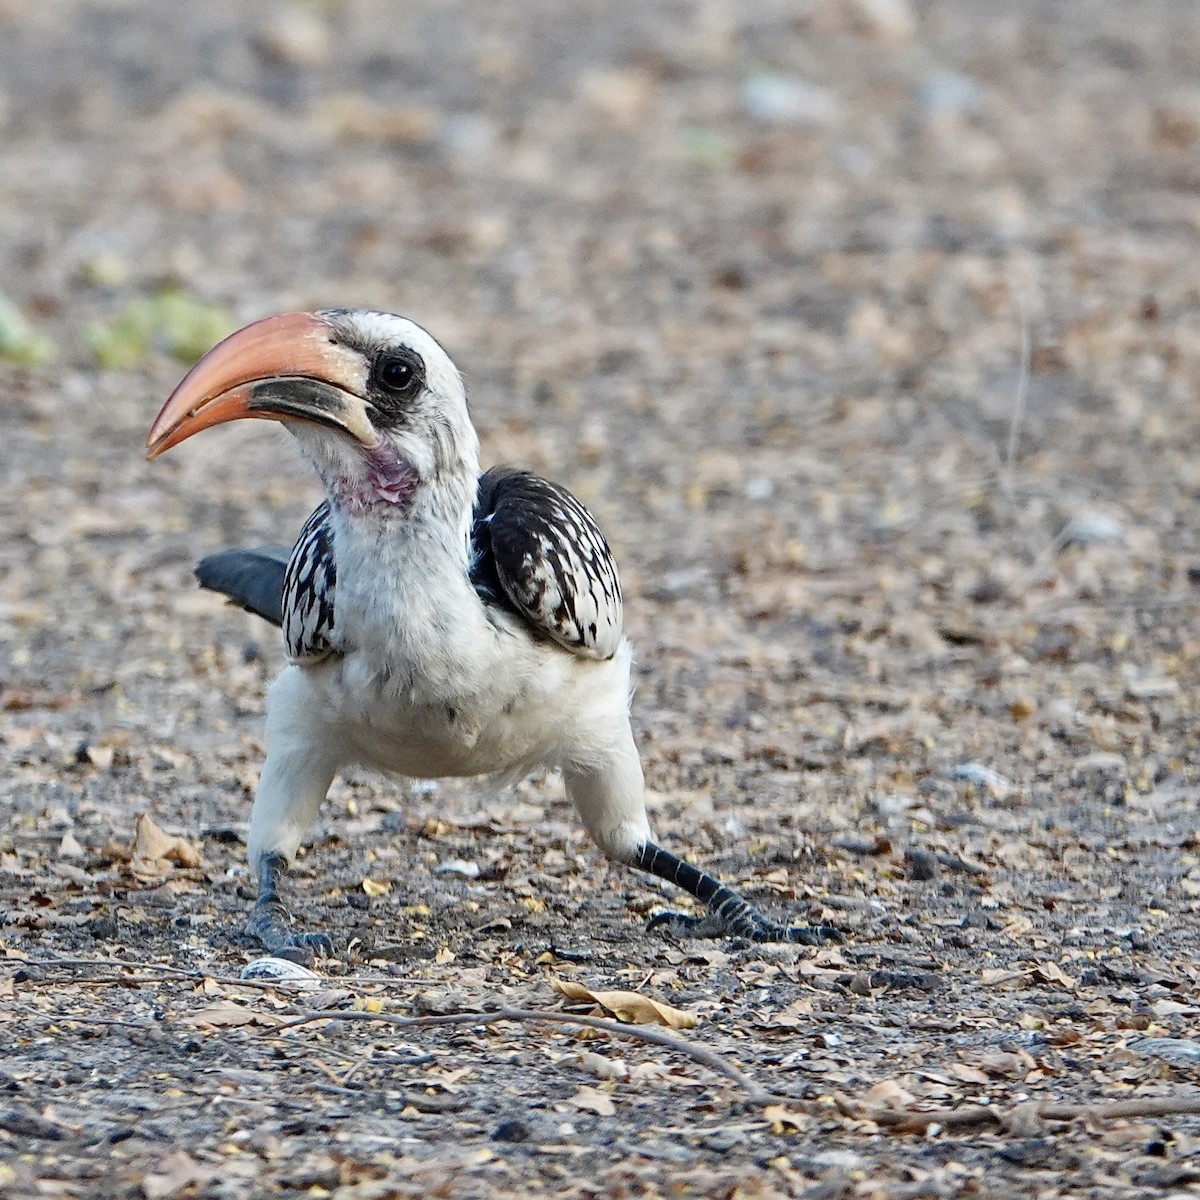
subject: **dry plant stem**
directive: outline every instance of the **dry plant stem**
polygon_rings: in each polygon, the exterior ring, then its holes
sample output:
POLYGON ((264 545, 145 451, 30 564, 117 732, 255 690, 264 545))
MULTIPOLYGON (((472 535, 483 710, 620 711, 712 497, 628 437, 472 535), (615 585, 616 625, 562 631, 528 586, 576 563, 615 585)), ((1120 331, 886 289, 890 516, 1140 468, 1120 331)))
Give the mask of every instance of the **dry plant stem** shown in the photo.
POLYGON ((389 1024, 401 1028, 410 1029, 449 1025, 489 1025, 499 1021, 567 1024, 600 1030, 612 1036, 630 1038, 670 1049, 730 1080, 743 1089, 752 1102, 776 1102, 780 1098, 762 1088, 754 1079, 716 1052, 672 1036, 657 1028, 625 1024, 599 1017, 513 1008, 502 1008, 482 1013, 462 1013, 415 1017, 407 1017, 358 1011, 326 1010, 310 1012, 272 1028, 263 1035, 273 1037, 283 1031, 321 1020, 364 1021, 389 1024))
POLYGON ((27 966, 42 968, 65 967, 114 967, 162 972, 183 978, 199 980, 205 978, 205 972, 149 962, 110 958, 57 958, 37 959, 25 957, 0 959, 0 964, 9 965, 14 967, 27 966))
POLYGON ((1019 1110, 1028 1110, 1033 1117, 1049 1121, 1067 1122, 1086 1117, 1102 1120, 1110 1120, 1200 1114, 1200 1094, 1164 1096, 1122 1101, 1078 1104, 1027 1102, 1012 1107, 974 1106, 942 1110, 872 1109, 852 1104, 843 1111, 856 1118, 870 1120, 883 1127, 905 1132, 921 1132, 936 1124, 949 1131, 988 1125, 1005 1126, 1019 1110))
POLYGON ((1002 487, 1006 497, 1011 503, 1015 495, 1015 472, 1021 429, 1027 405, 1031 365, 1032 346, 1029 315, 1024 295, 1019 286, 1010 281, 1020 325, 1020 354, 1018 383, 1009 426, 1004 458, 1000 475, 1002 487))
MULTIPOLYGON (((38 959, 21 957, 17 958, 0 958, 0 965, 29 966, 41 968, 111 967, 162 972, 176 977, 180 980, 199 982, 207 979, 222 985, 243 987, 254 990, 277 990, 286 992, 295 983, 286 979, 262 980, 220 975, 203 969, 185 969, 163 964, 111 958, 60 958, 38 959)), ((349 987, 357 985, 379 985, 385 982, 389 985, 409 984, 427 986, 430 981, 414 977, 390 976, 385 980, 348 975, 344 976, 322 977, 322 981, 333 987, 349 987)), ((118 981, 107 977, 83 974, 75 977, 75 982, 118 982, 127 983, 158 982, 157 980, 140 980, 123 977, 118 981)))

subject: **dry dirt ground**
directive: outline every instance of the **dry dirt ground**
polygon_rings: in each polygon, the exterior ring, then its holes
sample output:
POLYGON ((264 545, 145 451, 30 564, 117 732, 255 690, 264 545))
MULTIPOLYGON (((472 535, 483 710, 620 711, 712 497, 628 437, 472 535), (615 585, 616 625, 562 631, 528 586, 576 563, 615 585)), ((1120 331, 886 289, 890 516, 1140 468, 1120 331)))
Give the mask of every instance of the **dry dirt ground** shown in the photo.
POLYGON ((1024 1101, 1090 1106, 1163 1097, 1163 1109, 1195 1109, 1200 1083, 1198 920, 1200 496, 1200 29, 1192 4, 959 0, 339 2, 256 5, 0 0, 0 287, 55 355, 40 365, 0 364, 0 1196, 702 1196, 1195 1195, 1200 1185, 1200 1119, 1180 1112, 1057 1120, 1024 1101), (639 649, 635 711, 658 832, 777 913, 830 922, 848 934, 840 949, 673 943, 643 931, 671 891, 602 862, 551 779, 498 795, 482 781, 430 787, 360 775, 337 783, 292 887, 297 909, 337 939, 316 993, 240 985, 248 888, 241 841, 259 762, 265 687, 283 660, 276 632, 193 588, 189 566, 201 551, 292 537, 318 495, 281 430, 249 424, 205 435, 151 466, 140 455, 148 422, 184 367, 164 351, 171 328, 100 367, 92 352, 167 289, 240 321, 297 306, 362 303, 407 312, 439 334, 465 369, 488 460, 526 463, 570 485, 600 517, 623 564, 629 629, 639 649), (638 992, 701 1018, 677 1036, 724 1054, 777 1098, 767 1102, 674 1049, 564 1025, 277 1024, 312 1007, 406 1016, 518 1007, 576 1013, 550 979, 638 992), (141 812, 200 851, 200 866, 122 861, 141 812), (989 1105, 965 1124, 898 1113, 989 1105))

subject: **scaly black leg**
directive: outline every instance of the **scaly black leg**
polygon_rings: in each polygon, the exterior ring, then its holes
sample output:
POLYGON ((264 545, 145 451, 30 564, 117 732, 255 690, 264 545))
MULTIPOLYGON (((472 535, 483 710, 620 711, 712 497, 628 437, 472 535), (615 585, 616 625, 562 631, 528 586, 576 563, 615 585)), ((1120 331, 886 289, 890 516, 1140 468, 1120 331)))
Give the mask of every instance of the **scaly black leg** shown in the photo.
POLYGON ((694 937, 738 936, 757 942, 784 942, 818 945, 824 942, 843 942, 845 938, 841 932, 831 926, 791 926, 772 921, 732 889, 668 851, 649 841, 639 848, 632 865, 682 888, 708 907, 709 912, 702 917, 673 912, 659 913, 650 922, 648 928, 663 928, 678 935, 694 937))
POLYGON ((279 896, 278 885, 287 869, 287 860, 282 854, 265 854, 258 863, 259 890, 257 899, 246 929, 246 933, 260 940, 270 954, 282 957, 296 957, 329 956, 333 953, 332 941, 326 935, 318 933, 298 933, 291 930, 291 915, 279 896))

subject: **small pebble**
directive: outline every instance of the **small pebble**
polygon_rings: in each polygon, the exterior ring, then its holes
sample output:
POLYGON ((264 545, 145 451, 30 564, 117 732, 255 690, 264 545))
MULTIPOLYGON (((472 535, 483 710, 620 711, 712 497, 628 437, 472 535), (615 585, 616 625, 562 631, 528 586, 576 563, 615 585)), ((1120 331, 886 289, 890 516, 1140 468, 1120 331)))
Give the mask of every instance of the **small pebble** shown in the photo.
POLYGON ((492 1141, 514 1143, 528 1140, 530 1133, 528 1125, 520 1119, 510 1118, 499 1122, 491 1134, 492 1141))
POLYGON ((952 767, 948 772, 949 778, 963 781, 985 789, 998 799, 1003 799, 1012 791, 1013 785, 1008 779, 993 769, 979 762, 966 762, 952 767))
POLYGON ((291 983, 303 987, 312 987, 321 980, 315 972, 296 962, 281 957, 267 956, 253 961, 245 966, 239 976, 244 980, 277 981, 283 983, 291 983))
POLYGON ((478 878, 481 872, 478 863, 459 859, 453 859, 442 862, 436 869, 434 873, 443 874, 454 874, 473 879, 478 878))
POLYGON ((742 98, 745 111, 752 120, 765 125, 786 125, 816 128, 832 124, 840 114, 840 102, 836 94, 826 88, 792 77, 764 73, 751 76, 742 86, 742 98))
POLYGON ((1063 546, 1121 543, 1124 539, 1125 533, 1124 526, 1115 518, 1105 514, 1095 513, 1081 515, 1071 520, 1062 534, 1063 546))

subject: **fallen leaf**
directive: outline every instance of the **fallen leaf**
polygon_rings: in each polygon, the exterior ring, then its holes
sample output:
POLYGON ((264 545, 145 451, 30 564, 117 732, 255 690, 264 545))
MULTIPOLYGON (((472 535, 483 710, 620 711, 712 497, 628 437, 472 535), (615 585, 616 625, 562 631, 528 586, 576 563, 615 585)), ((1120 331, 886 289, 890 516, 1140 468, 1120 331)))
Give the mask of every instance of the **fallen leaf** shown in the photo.
POLYGON ((273 1026, 279 1024, 281 1019, 271 1014, 261 1013, 231 1000, 222 1000, 183 1017, 184 1023, 203 1028, 234 1028, 249 1025, 273 1026))
POLYGON ((202 861, 199 851, 182 837, 167 834, 155 824, 148 814, 142 812, 136 819, 134 840, 129 850, 129 870, 134 877, 144 883, 159 883, 172 872, 173 866, 189 868, 200 868, 202 861))
POLYGON ((206 1184, 213 1178, 213 1172, 198 1163, 183 1150, 173 1150, 164 1155, 159 1161, 155 1170, 146 1173, 142 1181, 142 1190, 147 1200, 167 1200, 186 1189, 206 1184))
POLYGON ((555 990, 568 999, 598 1004, 621 1021, 632 1024, 658 1024, 674 1029, 690 1029, 698 1026, 699 1020, 695 1014, 678 1009, 635 992, 615 990, 605 991, 593 991, 580 984, 550 976, 550 983, 555 990))
POLYGON ((628 1077, 630 1071, 623 1059, 615 1058, 589 1051, 583 1051, 579 1057, 580 1064, 601 1080, 620 1080, 628 1077))
POLYGON ((68 831, 63 835, 58 848, 59 858, 79 858, 84 856, 84 849, 72 833, 68 831))
POLYGON ((1052 961, 1040 963, 1035 969, 1034 974, 1047 983, 1053 983, 1068 989, 1074 989, 1076 982, 1073 978, 1066 975, 1058 964, 1052 961))
POLYGON ((952 1063, 947 1068, 947 1073, 959 1082, 981 1085, 987 1085, 990 1081, 990 1077, 982 1070, 977 1067, 962 1063, 952 1063))
POLYGON ((376 881, 370 878, 363 878, 361 885, 362 889, 368 896, 377 898, 389 894, 391 890, 391 885, 387 882, 376 881))
POLYGON ((569 1103, 578 1108, 595 1113, 601 1116, 613 1116, 616 1112, 616 1105, 610 1096, 594 1088, 585 1085, 580 1087, 577 1093, 569 1099, 569 1103))
POLYGON ((772 1132, 776 1134, 801 1131, 811 1126, 811 1120, 807 1115, 790 1110, 783 1104, 767 1105, 763 1111, 764 1118, 771 1124, 772 1132))
POLYGON ((892 1078, 878 1083, 868 1090, 864 1098, 865 1102, 869 1105, 892 1109, 906 1109, 915 1103, 915 1096, 892 1078))
POLYGON ((980 974, 980 982, 987 987, 994 987, 1012 981, 1023 979, 1028 974, 1024 971, 1000 968, 984 969, 980 974))

